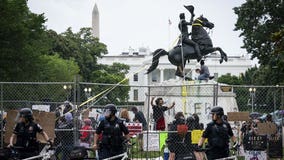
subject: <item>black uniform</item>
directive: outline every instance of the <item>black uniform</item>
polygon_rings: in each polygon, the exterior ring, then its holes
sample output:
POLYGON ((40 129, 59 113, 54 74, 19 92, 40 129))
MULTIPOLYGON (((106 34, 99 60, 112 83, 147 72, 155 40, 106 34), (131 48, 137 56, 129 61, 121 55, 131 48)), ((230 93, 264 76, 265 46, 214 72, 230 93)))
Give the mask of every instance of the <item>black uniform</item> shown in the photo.
MULTIPOLYGON (((191 137, 190 132, 188 132, 184 135, 180 135, 179 133, 174 133, 172 132, 168 134, 168 138, 167 140, 169 151, 175 153, 175 160, 184 159, 182 158, 186 157, 190 159, 194 159, 193 150, 192 151, 193 146, 191 144, 191 137)), ((179 125, 187 125, 184 123, 186 123, 184 119, 179 118, 172 122, 169 130, 172 131, 177 131, 178 124, 179 125)))
POLYGON ((17 123, 15 127, 13 132, 17 137, 15 147, 19 153, 20 159, 26 158, 38 155, 39 151, 39 143, 38 143, 36 135, 37 133, 41 133, 43 131, 42 127, 38 124, 33 122, 26 124, 22 122, 21 123, 17 123))
MULTIPOLYGON (((102 132, 102 140, 101 140, 98 152, 99 154, 99 159, 103 159, 107 158, 120 154, 124 152, 123 145, 124 144, 122 144, 125 139, 124 136, 125 135, 129 134, 128 128, 125 126, 122 120, 116 117, 115 118, 113 121, 110 121, 106 119, 102 121, 101 122, 98 127, 96 131, 96 134, 101 134, 102 132)), ((122 158, 117 158, 120 159, 122 158)))
POLYGON ((209 149, 206 154, 208 159, 209 160, 227 157, 229 156, 229 140, 233 135, 233 133, 230 124, 226 122, 223 122, 219 124, 213 121, 208 124, 207 123, 207 127, 203 133, 202 137, 204 138, 208 138, 208 141, 209 149))

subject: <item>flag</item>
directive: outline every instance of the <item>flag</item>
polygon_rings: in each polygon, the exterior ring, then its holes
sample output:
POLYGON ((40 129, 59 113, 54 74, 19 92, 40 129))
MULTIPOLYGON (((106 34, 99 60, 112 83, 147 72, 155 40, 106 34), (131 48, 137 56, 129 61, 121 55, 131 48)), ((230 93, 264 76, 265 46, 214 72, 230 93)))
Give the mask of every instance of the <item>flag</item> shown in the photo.
POLYGON ((168 24, 171 25, 172 23, 170 19, 168 19, 168 24))

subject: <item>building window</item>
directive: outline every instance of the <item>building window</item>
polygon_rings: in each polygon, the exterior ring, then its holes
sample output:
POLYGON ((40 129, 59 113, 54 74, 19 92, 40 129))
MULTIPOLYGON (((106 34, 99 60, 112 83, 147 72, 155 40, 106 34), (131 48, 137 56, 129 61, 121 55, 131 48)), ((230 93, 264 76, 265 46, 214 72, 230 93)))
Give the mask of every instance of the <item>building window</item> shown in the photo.
POLYGON ((137 73, 133 75, 135 76, 134 77, 133 81, 136 81, 137 83, 138 79, 138 73, 137 73))
POLYGON ((134 101, 138 101, 138 89, 134 89, 133 92, 134 92, 133 99, 134 101))
POLYGON ((158 76, 159 72, 156 70, 155 69, 152 73, 152 82, 158 82, 158 76))

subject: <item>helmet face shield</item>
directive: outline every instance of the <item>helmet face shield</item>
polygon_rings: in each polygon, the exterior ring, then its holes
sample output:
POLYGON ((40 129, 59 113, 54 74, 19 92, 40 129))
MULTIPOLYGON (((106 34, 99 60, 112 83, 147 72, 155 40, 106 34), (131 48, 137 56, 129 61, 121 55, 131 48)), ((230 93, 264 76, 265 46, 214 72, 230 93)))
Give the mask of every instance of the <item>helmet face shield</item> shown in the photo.
POLYGON ((15 122, 19 122, 23 120, 27 119, 24 114, 18 113, 17 114, 17 115, 15 119, 15 122))
POLYGON ((20 113, 17 113, 17 115, 15 119, 15 122, 19 122, 20 118, 24 116, 20 115, 20 113))
POLYGON ((110 109, 106 109, 104 112, 104 116, 109 117, 111 115, 112 111, 110 109))

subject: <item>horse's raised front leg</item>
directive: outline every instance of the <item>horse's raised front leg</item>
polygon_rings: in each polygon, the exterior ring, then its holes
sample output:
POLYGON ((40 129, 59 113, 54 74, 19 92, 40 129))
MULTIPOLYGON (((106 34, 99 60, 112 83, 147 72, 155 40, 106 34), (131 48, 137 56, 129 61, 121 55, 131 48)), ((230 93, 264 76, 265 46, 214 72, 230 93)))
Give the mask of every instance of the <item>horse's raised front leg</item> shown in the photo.
POLYGON ((228 59, 226 53, 219 47, 213 47, 211 48, 207 48, 205 49, 205 53, 211 53, 215 51, 219 51, 221 55, 221 59, 219 60, 221 64, 223 61, 223 60, 227 61, 228 59))
POLYGON ((227 54, 219 47, 215 47, 215 49, 219 51, 221 55, 220 63, 224 62, 223 61, 224 59, 227 63, 228 57, 227 59, 227 54))

